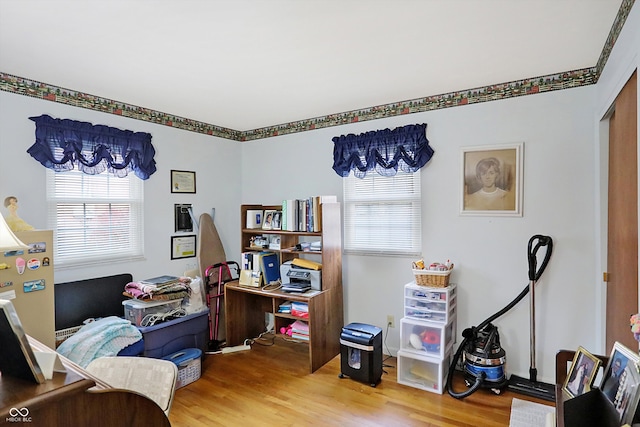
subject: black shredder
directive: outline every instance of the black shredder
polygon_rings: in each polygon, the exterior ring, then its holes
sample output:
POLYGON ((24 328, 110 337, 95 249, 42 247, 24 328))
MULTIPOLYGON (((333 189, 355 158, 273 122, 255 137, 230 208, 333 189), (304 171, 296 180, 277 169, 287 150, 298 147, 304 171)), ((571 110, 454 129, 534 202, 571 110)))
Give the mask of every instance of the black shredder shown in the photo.
POLYGON ((359 323, 350 323, 342 328, 340 340, 341 348, 341 369, 340 378, 347 376, 355 380, 368 383, 374 388, 381 379, 382 373, 382 330, 376 326, 359 323))

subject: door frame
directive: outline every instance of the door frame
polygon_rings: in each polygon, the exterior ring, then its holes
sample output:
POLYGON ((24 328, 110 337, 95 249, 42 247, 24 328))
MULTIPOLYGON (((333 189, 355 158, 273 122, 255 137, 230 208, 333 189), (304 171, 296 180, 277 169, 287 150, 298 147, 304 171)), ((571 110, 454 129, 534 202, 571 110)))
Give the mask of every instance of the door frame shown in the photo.
MULTIPOLYGON (((609 120, 614 110, 615 101, 626 83, 637 69, 640 74, 640 62, 637 56, 633 56, 617 76, 604 104, 596 114, 595 139, 596 143, 595 164, 596 169, 595 180, 595 210, 597 227, 595 231, 596 253, 596 267, 597 275, 594 279, 595 293, 595 301, 594 312, 596 323, 595 351, 599 354, 609 354, 610 350, 606 348, 606 307, 607 285, 603 279, 603 273, 607 272, 608 242, 607 236, 608 219, 609 129, 609 120)), ((640 132, 638 132, 638 152, 636 160, 640 171, 640 132)), ((640 108, 638 108, 638 126, 640 128, 640 108)), ((640 172, 638 178, 638 191, 640 194, 640 172)), ((640 78, 637 78, 637 84, 640 89, 640 78)), ((639 193, 638 202, 640 212, 640 195, 639 193)), ((640 312, 640 291, 638 305, 640 312)), ((638 224, 640 230, 640 213, 639 215, 638 224)), ((640 107, 640 97, 639 95, 637 101, 640 107)), ((640 265, 640 255, 637 263, 640 265)))

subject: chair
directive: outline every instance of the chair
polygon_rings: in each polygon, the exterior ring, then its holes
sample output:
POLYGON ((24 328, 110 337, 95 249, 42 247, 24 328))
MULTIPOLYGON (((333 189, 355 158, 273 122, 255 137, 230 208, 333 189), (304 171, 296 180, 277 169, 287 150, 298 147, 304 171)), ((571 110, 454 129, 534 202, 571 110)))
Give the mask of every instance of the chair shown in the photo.
POLYGON ((172 362, 167 360, 141 357, 102 357, 94 360, 85 368, 89 373, 113 387, 136 392, 145 396, 154 401, 168 416, 174 397, 178 372, 177 366, 172 362))

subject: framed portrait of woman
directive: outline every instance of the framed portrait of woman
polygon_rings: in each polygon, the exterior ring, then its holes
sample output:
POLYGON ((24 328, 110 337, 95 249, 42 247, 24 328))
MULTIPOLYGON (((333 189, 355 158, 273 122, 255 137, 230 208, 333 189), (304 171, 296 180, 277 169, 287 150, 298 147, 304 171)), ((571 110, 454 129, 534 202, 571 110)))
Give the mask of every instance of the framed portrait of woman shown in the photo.
POLYGON ((600 359, 594 356, 582 347, 580 346, 576 352, 566 379, 563 385, 563 391, 573 398, 590 391, 595 378, 601 363, 600 359))
POLYGON ((460 212, 463 215, 508 216, 522 216, 522 191, 523 185, 522 178, 524 142, 509 144, 466 147, 461 148, 461 165, 460 212))

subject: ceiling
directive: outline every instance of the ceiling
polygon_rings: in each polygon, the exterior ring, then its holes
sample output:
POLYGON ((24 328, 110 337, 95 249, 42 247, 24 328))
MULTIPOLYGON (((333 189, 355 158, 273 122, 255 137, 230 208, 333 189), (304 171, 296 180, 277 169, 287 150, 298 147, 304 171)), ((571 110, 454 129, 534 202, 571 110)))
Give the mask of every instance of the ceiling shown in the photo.
POLYGON ((402 101, 595 66, 623 0, 82 0, 0 0, 0 72, 238 131, 244 131, 402 101))

